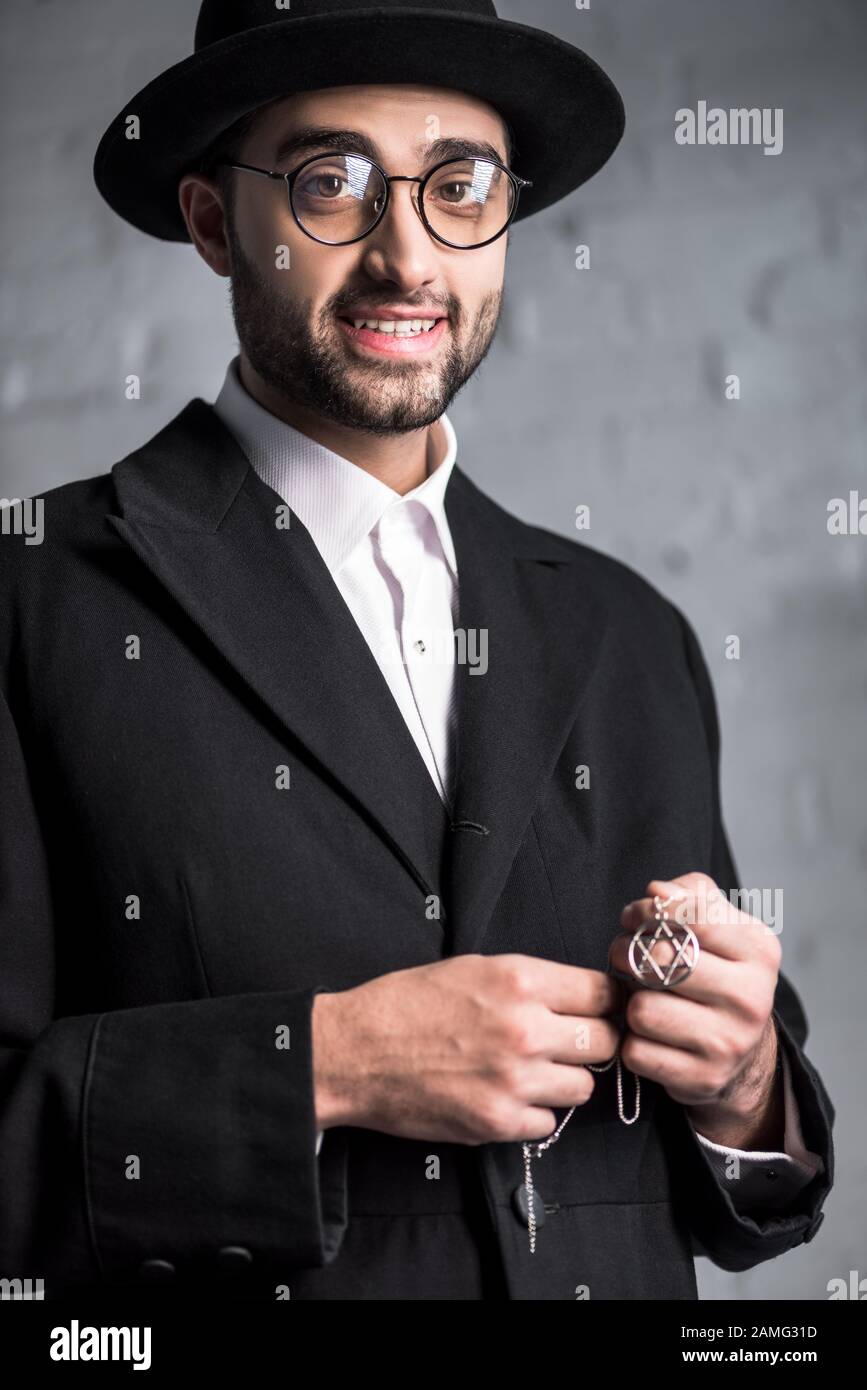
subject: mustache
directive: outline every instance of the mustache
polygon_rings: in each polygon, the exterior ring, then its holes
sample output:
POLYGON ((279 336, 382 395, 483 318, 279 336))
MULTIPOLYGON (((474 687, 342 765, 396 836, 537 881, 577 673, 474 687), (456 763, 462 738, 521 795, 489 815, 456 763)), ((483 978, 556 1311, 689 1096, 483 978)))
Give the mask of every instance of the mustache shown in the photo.
POLYGON ((417 308, 421 311, 420 316, 429 316, 431 310, 435 310, 437 317, 445 317, 457 322, 462 314, 460 302, 456 296, 437 297, 428 295, 403 296, 393 293, 387 298, 359 290, 358 293, 335 295, 323 311, 323 317, 340 316, 351 316, 354 308, 359 305, 367 309, 388 308, 398 303, 405 309, 417 308))

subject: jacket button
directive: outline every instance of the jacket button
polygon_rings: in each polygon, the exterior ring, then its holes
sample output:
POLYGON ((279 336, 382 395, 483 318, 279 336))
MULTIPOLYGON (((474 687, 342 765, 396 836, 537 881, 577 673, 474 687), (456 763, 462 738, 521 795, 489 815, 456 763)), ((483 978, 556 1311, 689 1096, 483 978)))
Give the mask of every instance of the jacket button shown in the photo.
POLYGON ((824 1220, 825 1213, 821 1212, 813 1223, 808 1229, 804 1236, 804 1243, 808 1243, 813 1240, 824 1220))
POLYGON ((241 1273, 251 1265, 253 1258, 252 1254, 248 1249, 238 1246, 228 1246, 219 1250, 216 1259, 218 1267, 224 1273, 241 1273))
POLYGON ((146 1282, 155 1283, 167 1282, 174 1278, 176 1271, 175 1266, 172 1262, 162 1259, 155 1258, 143 1261, 139 1268, 139 1277, 146 1282))
MULTIPOLYGON (((525 1185, 521 1185, 515 1189, 512 1195, 512 1204, 514 1213, 521 1225, 527 1228, 529 1224, 529 1207, 525 1185)), ((536 1226, 538 1230, 544 1225, 546 1209, 544 1199, 538 1188, 534 1186, 534 1199, 533 1203, 536 1226)))

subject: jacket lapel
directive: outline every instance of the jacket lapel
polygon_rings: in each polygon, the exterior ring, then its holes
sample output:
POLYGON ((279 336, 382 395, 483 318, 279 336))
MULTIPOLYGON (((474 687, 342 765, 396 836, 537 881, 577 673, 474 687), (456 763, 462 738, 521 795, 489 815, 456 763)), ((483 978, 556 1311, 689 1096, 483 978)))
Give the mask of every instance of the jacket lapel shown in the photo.
POLYGON ((444 499, 459 569, 459 631, 469 636, 467 648, 475 660, 487 644, 487 671, 465 661, 457 667, 457 741, 453 823, 448 816, 381 672, 306 529, 293 513, 288 530, 276 527, 277 494, 263 483, 211 406, 199 399, 190 402, 161 433, 112 469, 120 509, 107 520, 277 720, 291 750, 313 761, 386 839, 425 894, 437 894, 445 903, 451 953, 478 950, 544 784, 550 778, 592 674, 605 633, 605 604, 584 566, 580 588, 573 572, 582 554, 555 536, 532 531, 485 497, 456 465, 444 499), (449 841, 446 882, 441 878, 443 838, 449 841))
MULTIPOLYGON (((583 565, 581 552, 562 539, 530 530, 484 496, 456 467, 446 493, 446 511, 455 546, 459 580, 459 630, 487 633, 488 671, 474 674, 469 663, 458 667, 457 772, 448 892, 452 953, 477 952, 537 802, 552 774, 592 675, 606 631, 604 598, 595 591, 586 565, 580 586, 576 581, 575 565, 583 565)), ((467 651, 483 651, 479 637, 474 647, 467 636, 467 651)))
POLYGON ((276 718, 292 752, 313 760, 385 837, 425 893, 442 896, 439 868, 449 818, 382 674, 305 526, 292 514, 288 530, 275 525, 280 498, 261 481, 210 405, 196 398, 149 443, 113 467, 120 514, 107 517, 112 526, 276 718))

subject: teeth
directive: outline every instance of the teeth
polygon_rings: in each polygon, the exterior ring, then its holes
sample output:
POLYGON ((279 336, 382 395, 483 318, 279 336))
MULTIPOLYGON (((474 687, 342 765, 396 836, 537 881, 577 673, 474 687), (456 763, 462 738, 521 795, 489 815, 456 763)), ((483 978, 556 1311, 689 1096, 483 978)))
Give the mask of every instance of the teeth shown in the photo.
POLYGON ((435 327, 437 320, 404 320, 394 321, 358 319, 352 321, 356 329, 367 328, 383 333, 399 336, 415 336, 423 332, 429 332, 435 327))

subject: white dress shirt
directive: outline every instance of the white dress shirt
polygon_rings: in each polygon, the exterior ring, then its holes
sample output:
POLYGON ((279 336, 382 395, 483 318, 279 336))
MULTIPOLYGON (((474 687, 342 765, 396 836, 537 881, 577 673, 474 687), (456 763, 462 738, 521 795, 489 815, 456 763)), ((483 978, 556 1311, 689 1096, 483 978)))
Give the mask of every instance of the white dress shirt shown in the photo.
MULTIPOLYGON (((429 435, 427 478, 403 496, 361 468, 275 417, 251 397, 240 382, 237 357, 230 364, 214 407, 262 480, 287 504, 306 528, 376 660, 441 798, 448 807, 454 770, 455 672, 453 631, 457 618, 458 580, 456 558, 444 506, 444 496, 458 450, 454 431, 445 413, 429 435)), ((822 1160, 805 1149, 787 1059, 783 1052, 785 1099, 785 1154, 727 1149, 697 1134, 711 1164, 724 1181, 732 1158, 737 1157, 736 1176, 727 1181, 734 1205, 746 1209, 759 1205, 785 1207, 822 1166, 822 1160)), ((319 1154, 324 1134, 319 1131, 315 1148, 319 1154)))
POLYGON ((377 662, 441 798, 448 806, 453 757, 455 664, 454 630, 457 619, 457 580, 455 552, 445 514, 444 495, 456 457, 456 437, 447 416, 440 417, 442 458, 436 462, 434 432, 430 436, 427 478, 403 496, 366 471, 285 424, 255 402, 241 384, 234 359, 214 408, 239 442, 261 478, 284 500, 309 532, 377 662))

